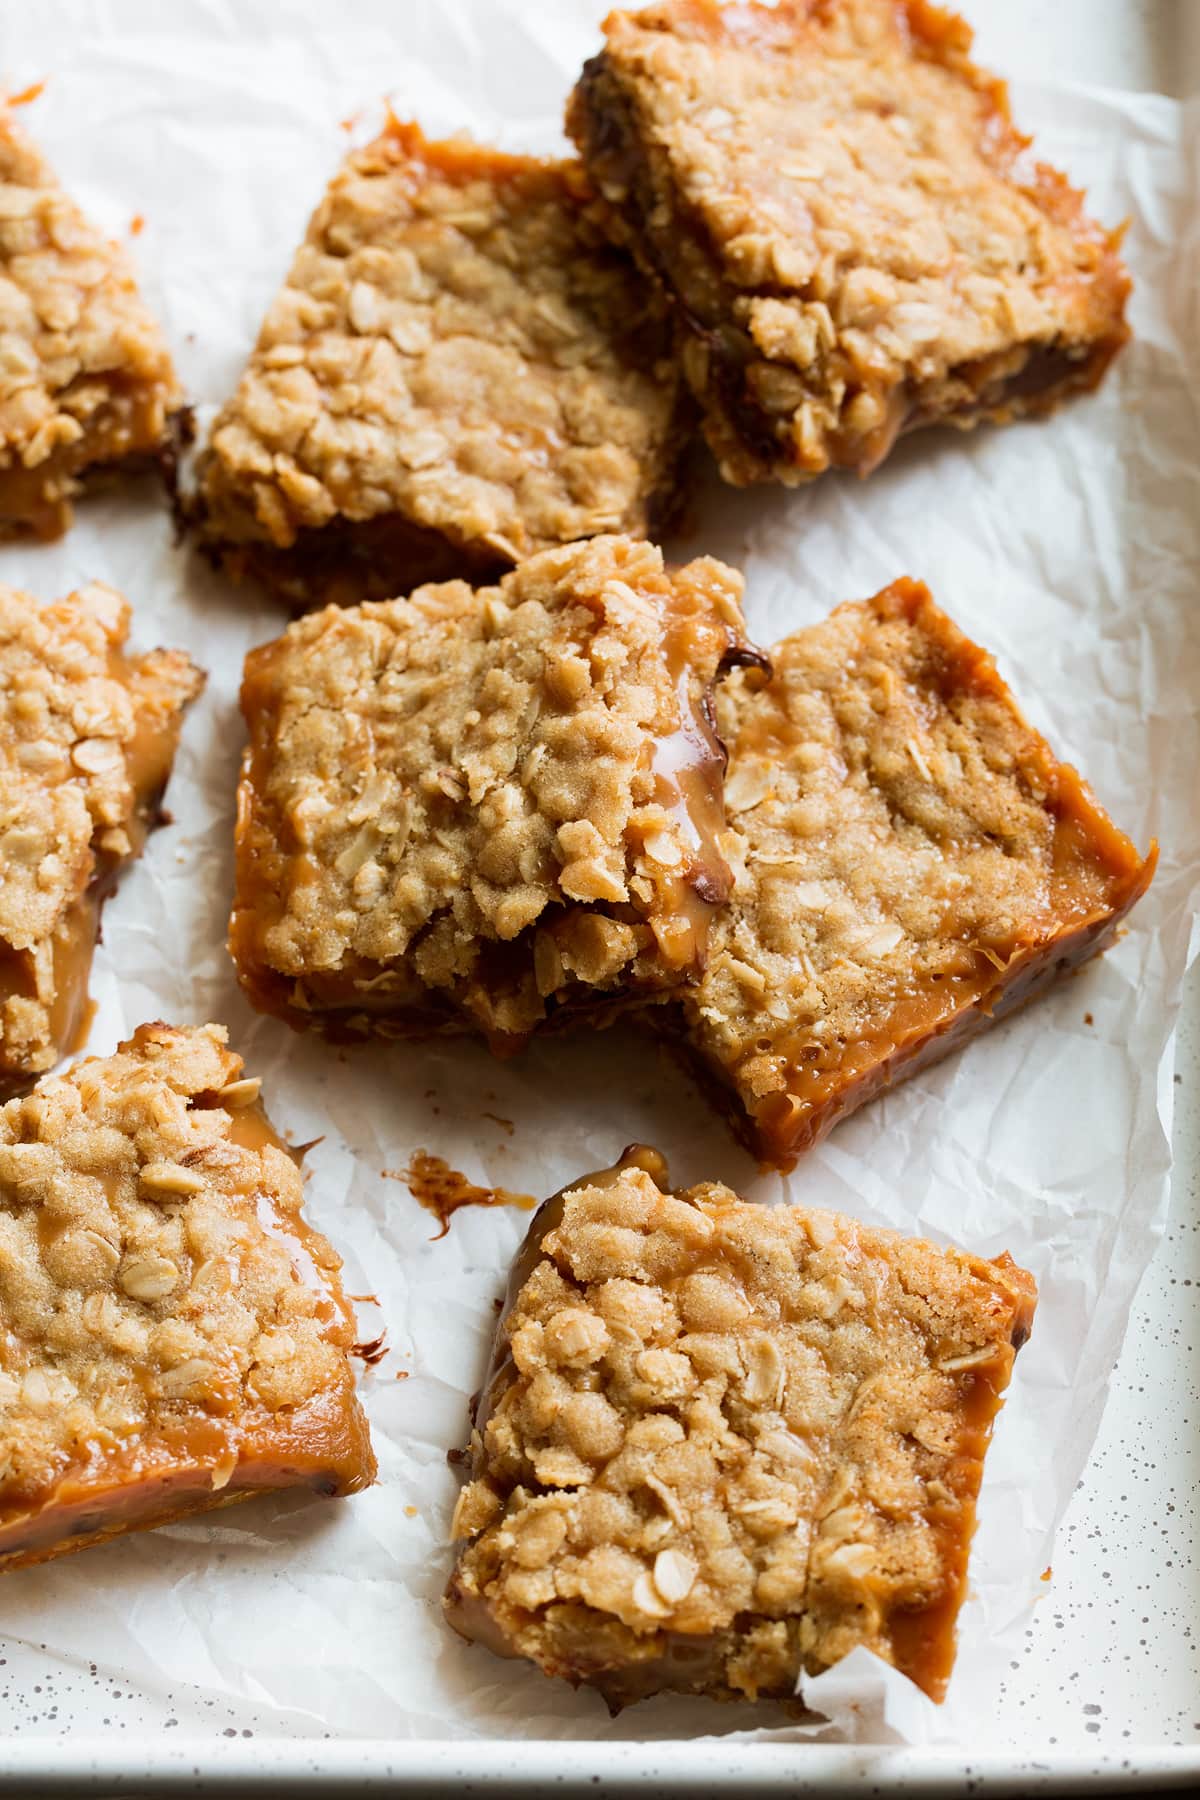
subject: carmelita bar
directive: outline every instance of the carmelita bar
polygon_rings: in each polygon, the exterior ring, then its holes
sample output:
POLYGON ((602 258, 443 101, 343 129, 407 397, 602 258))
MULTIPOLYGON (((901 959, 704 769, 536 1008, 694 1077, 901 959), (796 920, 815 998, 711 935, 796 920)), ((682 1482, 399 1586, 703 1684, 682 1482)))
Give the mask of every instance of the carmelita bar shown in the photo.
POLYGON ((706 436, 729 482, 804 482, 835 466, 867 473, 885 458, 900 432, 938 422, 962 427, 1051 411, 1063 398, 1095 387, 1129 334, 1123 317, 1130 281, 1117 253, 1119 235, 1094 223, 1062 174, 1029 156, 1029 141, 1012 126, 1004 85, 969 61, 970 28, 925 0, 788 0, 768 9, 749 0, 663 0, 640 11, 609 16, 604 51, 587 66, 569 108, 568 125, 609 208, 609 230, 674 297, 686 375, 703 408, 706 436))
POLYGON ((731 753, 725 792, 729 826, 719 841, 736 875, 730 905, 713 924, 706 971, 680 1005, 657 1014, 739 1136, 764 1162, 786 1168, 829 1127, 875 1093, 968 1039, 1104 947, 1152 878, 1157 851, 1143 858, 1103 812, 1083 781, 1024 720, 990 656, 964 636, 919 583, 902 579, 869 601, 842 605, 823 623, 797 632, 770 651, 774 676, 736 671, 717 700, 720 729, 731 753))
POLYGON ((816 1674, 861 1644, 940 1700, 951 1672, 984 1457, 1018 1349, 1029 1333, 1037 1294, 1032 1278, 1004 1255, 992 1262, 867 1226, 830 1212, 746 1203, 720 1183, 671 1193, 662 1156, 634 1146, 614 1169, 583 1178, 538 1211, 516 1262, 472 1432, 470 1477, 454 1516, 460 1556, 444 1602, 453 1628, 502 1655, 527 1657, 548 1674, 594 1684, 614 1707, 669 1688, 725 1699, 792 1699, 802 1673, 816 1674))

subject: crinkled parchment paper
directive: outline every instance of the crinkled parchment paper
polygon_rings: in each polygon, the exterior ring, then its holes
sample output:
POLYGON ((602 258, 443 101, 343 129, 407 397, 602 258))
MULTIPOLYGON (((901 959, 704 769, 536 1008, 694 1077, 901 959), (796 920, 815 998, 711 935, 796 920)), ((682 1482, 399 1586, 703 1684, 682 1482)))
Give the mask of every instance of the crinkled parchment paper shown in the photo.
MULTIPOLYGON (((866 1741, 988 1741, 998 1678, 1027 1622, 1059 1518, 1088 1455, 1134 1291, 1162 1226, 1168 1188, 1172 1028, 1197 910, 1200 612, 1196 581, 1198 266, 1194 117, 1164 99, 1022 85, 1017 110, 1047 155, 1088 185, 1100 217, 1130 217, 1136 341, 1101 394, 1044 425, 911 439, 868 484, 833 476, 804 492, 705 490, 677 550, 715 552, 747 570, 749 621, 763 643, 907 572, 922 577, 966 630, 993 648, 1027 710, 1141 844, 1161 840, 1160 875, 1115 951, 963 1054, 896 1090, 843 1127, 787 1181, 760 1176, 654 1048, 629 1031, 559 1043, 503 1066, 469 1043, 339 1052, 252 1014, 240 999, 223 946, 240 726, 235 700, 243 651, 278 631, 282 617, 250 592, 232 590, 174 545, 152 484, 87 504, 61 545, 0 552, 0 577, 49 598, 92 576, 116 582, 134 601, 137 641, 186 646, 210 672, 167 797, 173 817, 108 908, 96 971, 98 1051, 146 1018, 225 1021, 285 1131, 322 1142, 310 1155, 309 1210, 344 1254, 367 1336, 386 1328, 391 1353, 362 1380, 382 1469, 378 1487, 346 1505, 269 1499, 3 1579, 3 1650, 10 1687, 97 1665, 45 1729, 101 1729, 115 1678, 170 1720, 215 1703, 261 1732, 387 1737, 692 1735, 761 1725, 753 1710, 661 1699, 609 1721, 598 1699, 461 1645, 438 1615, 455 1478, 444 1457, 462 1439, 507 1263, 527 1219, 515 1210, 461 1212, 443 1241, 400 1181, 383 1177, 423 1146, 474 1177, 541 1196, 640 1137, 662 1145, 680 1182, 723 1177, 761 1201, 805 1201, 1016 1258, 1037 1273, 1043 1301, 991 1454, 953 1692, 940 1712, 862 1654, 814 1685, 810 1696, 866 1741)), ((469 128, 508 147, 555 148, 563 96, 595 37, 603 0, 361 0, 349 7, 224 0, 63 0, 4 11, 0 68, 13 89, 49 78, 26 117, 74 193, 118 235, 144 215, 134 254, 198 403, 223 398, 350 128, 367 131, 384 92, 433 132, 469 128)))

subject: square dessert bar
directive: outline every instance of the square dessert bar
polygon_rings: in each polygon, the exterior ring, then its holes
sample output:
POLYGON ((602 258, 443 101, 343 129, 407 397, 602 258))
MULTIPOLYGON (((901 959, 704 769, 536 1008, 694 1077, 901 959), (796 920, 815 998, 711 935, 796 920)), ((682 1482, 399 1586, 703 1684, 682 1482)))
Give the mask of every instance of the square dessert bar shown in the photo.
POLYGON ((356 1331, 338 1279, 339 1258, 301 1215, 302 1181, 297 1159, 274 1134, 258 1102, 259 1081, 246 1077, 220 1026, 183 1029, 144 1024, 112 1057, 87 1059, 0 1110, 0 1570, 35 1562, 272 1488, 305 1487, 325 1496, 353 1493, 373 1481, 375 1466, 348 1356, 356 1331))
POLYGON ((614 1708, 668 1688, 728 1699, 792 1698, 802 1674, 817 1674, 859 1645, 872 1650, 940 1701, 950 1674, 985 1453, 1018 1348, 1029 1335, 1036 1297, 1034 1280, 1005 1255, 991 1262, 817 1210, 748 1204, 719 1183, 670 1193, 662 1157, 634 1146, 615 1169, 588 1178, 540 1208, 517 1260, 471 1439, 471 1479, 460 1496, 452 1530, 462 1549, 444 1601, 449 1621, 463 1636, 600 1690, 614 1708))
POLYGON ((719 728, 731 752, 725 798, 730 825, 720 841, 736 875, 732 902, 712 928, 708 967, 676 1019, 687 1058, 749 1149, 767 1163, 787 1167, 835 1122, 878 1091, 955 1047, 1103 948, 1152 878, 1157 852, 1143 858, 1100 809, 1087 787, 1024 720, 990 657, 964 636, 918 583, 902 579, 869 601, 841 605, 824 623, 792 634, 770 653, 775 675, 764 686, 735 676, 722 697, 719 728))
POLYGON ((0 105, 0 538, 29 534, 46 539, 59 536, 72 521, 71 501, 88 478, 104 469, 162 453, 169 410, 181 400, 164 337, 140 300, 129 264, 118 246, 92 225, 63 191, 39 151, 0 105))
POLYGON ((463 141, 428 143, 416 127, 395 122, 373 144, 350 155, 333 181, 266 321, 239 387, 216 421, 198 476, 201 535, 233 573, 251 572, 297 606, 387 598, 432 579, 489 579, 539 549, 608 531, 657 536, 676 504, 676 467, 690 414, 662 299, 590 219, 588 189, 578 166, 507 155, 463 141))
POLYGON ((538 1027, 586 1012, 597 1023, 631 1002, 652 999, 699 974, 711 917, 729 894, 729 871, 719 851, 724 753, 712 726, 711 685, 731 663, 759 656, 744 642, 740 576, 708 558, 669 572, 652 545, 605 536, 533 557, 491 589, 452 583, 421 589, 408 598, 310 614, 248 657, 241 699, 250 735, 240 786, 236 893, 229 943, 245 989, 259 1008, 340 1034, 405 1036, 477 1028, 498 1052, 515 1049, 538 1027))
POLYGON ((160 650, 137 656, 125 654, 131 610, 119 593, 97 582, 54 605, 40 606, 30 595, 0 584, 0 1099, 28 1084, 78 1044, 86 1025, 88 976, 103 903, 113 889, 120 865, 140 853, 170 773, 184 709, 203 685, 203 677, 183 652, 160 650))
POLYGON ((1118 236, 1092 223, 1064 176, 1035 160, 1011 121, 1004 85, 969 62, 971 32, 962 21, 923 0, 785 0, 771 9, 746 0, 663 0, 640 11, 609 16, 604 52, 588 64, 570 106, 568 124, 611 211, 610 228, 677 301, 684 367, 704 412, 706 434, 727 481, 800 483, 833 466, 868 472, 884 458, 900 432, 935 422, 961 426, 1051 411, 1066 396, 1094 388, 1128 334, 1123 315, 1130 282, 1117 254, 1118 236))

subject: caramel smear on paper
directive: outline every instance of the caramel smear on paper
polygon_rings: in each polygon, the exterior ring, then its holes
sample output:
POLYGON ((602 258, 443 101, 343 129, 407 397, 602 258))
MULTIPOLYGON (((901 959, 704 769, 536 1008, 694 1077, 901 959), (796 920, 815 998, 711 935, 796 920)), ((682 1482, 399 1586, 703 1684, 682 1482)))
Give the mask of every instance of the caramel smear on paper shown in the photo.
POLYGON ((448 1233, 451 1216, 462 1207, 512 1205, 530 1211, 538 1204, 533 1196, 513 1192, 501 1187, 485 1187, 473 1183, 462 1173, 452 1168, 441 1158, 418 1149, 403 1170, 383 1170, 386 1177, 403 1181, 419 1204, 440 1220, 441 1228, 432 1241, 436 1241, 448 1233))

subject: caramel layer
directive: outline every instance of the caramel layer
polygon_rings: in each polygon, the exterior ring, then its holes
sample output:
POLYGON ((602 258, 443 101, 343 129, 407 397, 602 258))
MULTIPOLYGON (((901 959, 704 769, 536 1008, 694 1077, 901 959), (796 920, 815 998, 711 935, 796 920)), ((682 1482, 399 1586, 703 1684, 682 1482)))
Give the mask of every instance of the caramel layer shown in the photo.
POLYGON ((497 578, 509 564, 507 559, 458 543, 448 534, 423 528, 401 513, 361 521, 340 521, 320 528, 304 528, 287 549, 246 536, 245 542, 230 534, 213 543, 202 541, 202 548, 235 580, 249 579, 262 583, 295 611, 328 604, 350 606, 369 600, 384 600, 428 583, 462 578, 485 583, 497 578))
MULTIPOLYGON (((51 986, 48 995, 40 992, 38 955, 30 951, 16 951, 0 941, 0 1006, 10 999, 48 1000, 49 1030, 62 1055, 70 1055, 82 1048, 90 1021, 88 983, 103 902, 111 888, 111 879, 93 883, 62 917, 53 935, 50 960, 51 986)), ((0 1060, 0 1102, 29 1086, 30 1072, 19 1066, 5 1068, 0 1060)))
POLYGON ((233 1428, 225 1420, 189 1420, 183 1431, 106 1456, 98 1456, 89 1468, 73 1471, 34 1504, 0 1506, 0 1571, 43 1561, 95 1545, 129 1531, 147 1529, 196 1512, 229 1505, 266 1491, 305 1486, 322 1497, 345 1497, 372 1484, 374 1465, 365 1418, 354 1401, 351 1380, 343 1394, 322 1394, 296 1412, 241 1418, 233 1428))
MULTIPOLYGON (((107 474, 149 465, 164 443, 167 427, 164 389, 124 387, 119 377, 107 376, 113 392, 89 419, 81 437, 54 450, 48 457, 29 466, 18 463, 0 468, 0 538, 30 535, 46 542, 60 537, 72 521, 72 502, 86 485, 107 474)), ((69 389, 58 401, 69 408, 69 389)))

